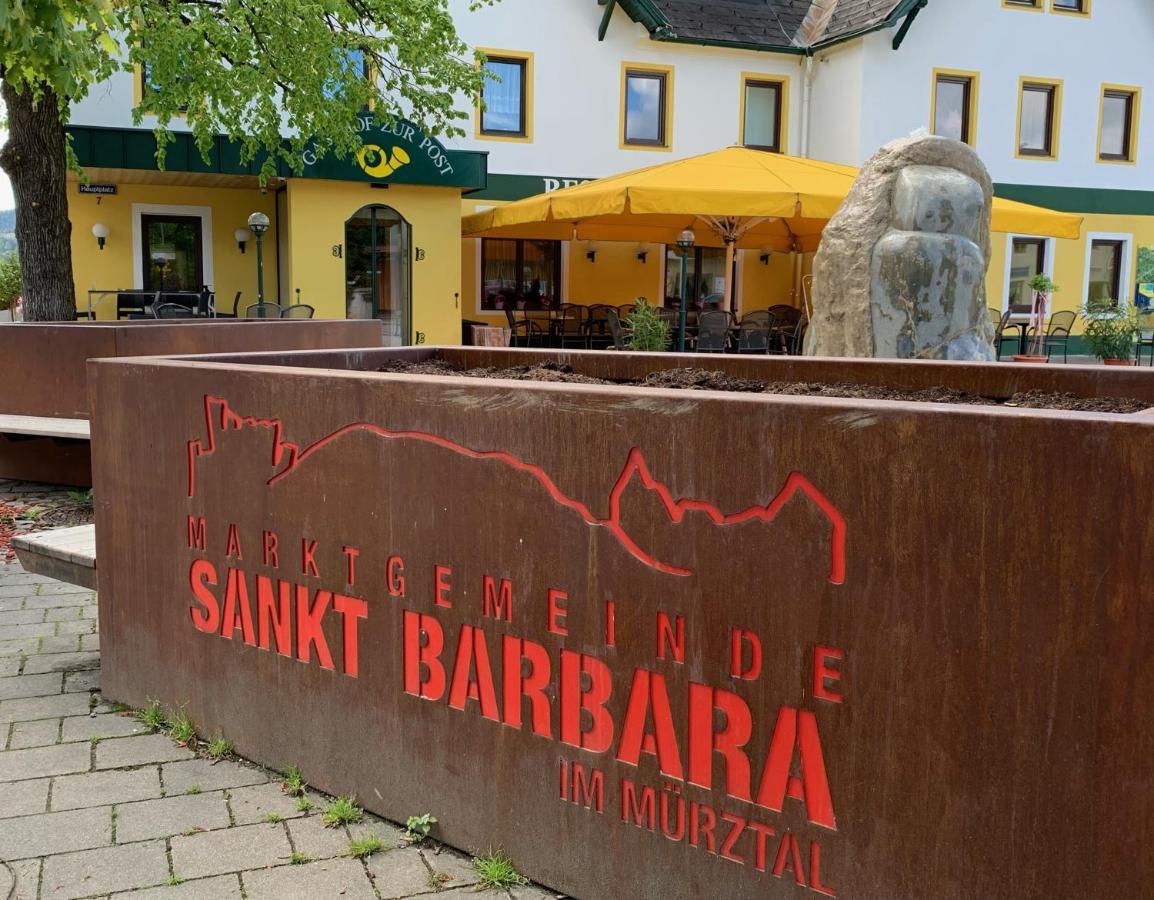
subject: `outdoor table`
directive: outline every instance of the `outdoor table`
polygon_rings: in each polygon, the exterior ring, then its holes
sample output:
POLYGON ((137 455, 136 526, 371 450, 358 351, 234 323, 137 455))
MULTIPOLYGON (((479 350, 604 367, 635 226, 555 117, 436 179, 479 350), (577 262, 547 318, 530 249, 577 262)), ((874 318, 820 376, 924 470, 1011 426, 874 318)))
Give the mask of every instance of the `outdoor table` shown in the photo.
POLYGON ((1029 332, 1029 326, 1031 318, 1030 314, 1022 314, 1020 315, 1012 315, 1007 322, 1007 327, 1016 327, 1019 331, 1019 344, 1018 355, 1024 355, 1027 353, 1027 349, 1029 332))
MULTIPOLYGON (((101 302, 111 297, 129 296, 147 298, 151 300, 158 292, 134 289, 93 289, 88 291, 88 300, 87 319, 96 320, 96 306, 101 302)), ((162 297, 162 302, 171 302, 163 297, 178 297, 191 301, 186 304, 191 310, 194 317, 202 317, 200 311, 200 304, 201 292, 183 291, 161 291, 162 297)), ((208 317, 216 317, 215 304, 210 299, 208 317)), ((148 309, 151 303, 142 303, 142 308, 148 309)), ((215 297, 215 292, 210 292, 211 297, 215 297)), ((117 319, 121 318, 118 309, 117 319)), ((78 318, 84 314, 78 313, 78 318)))

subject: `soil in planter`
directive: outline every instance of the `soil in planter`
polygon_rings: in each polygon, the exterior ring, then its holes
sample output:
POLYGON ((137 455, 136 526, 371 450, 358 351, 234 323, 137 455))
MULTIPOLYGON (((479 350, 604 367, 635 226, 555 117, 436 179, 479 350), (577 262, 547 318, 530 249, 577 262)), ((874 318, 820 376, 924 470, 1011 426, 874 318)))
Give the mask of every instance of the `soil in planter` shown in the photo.
POLYGON ((504 368, 488 367, 461 369, 440 358, 418 362, 391 360, 377 371, 394 373, 571 383, 617 385, 674 389, 780 394, 784 395, 996 406, 1109 413, 1137 413, 1150 405, 1132 398, 1083 398, 1073 394, 1037 391, 1019 392, 1007 399, 988 397, 942 386, 917 390, 852 383, 770 382, 736 377, 721 371, 696 368, 678 368, 651 372, 642 380, 609 380, 576 373, 566 364, 551 362, 504 368))

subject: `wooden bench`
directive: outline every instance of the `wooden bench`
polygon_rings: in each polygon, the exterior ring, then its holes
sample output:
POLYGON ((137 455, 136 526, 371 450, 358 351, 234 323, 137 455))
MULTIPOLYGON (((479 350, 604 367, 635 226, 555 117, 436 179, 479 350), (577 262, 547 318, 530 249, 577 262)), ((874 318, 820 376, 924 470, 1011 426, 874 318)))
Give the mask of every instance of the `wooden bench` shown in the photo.
POLYGON ((23 567, 30 572, 96 590, 96 555, 95 524, 72 527, 55 529, 13 536, 12 545, 23 567))
POLYGON ((0 414, 0 478, 5 478, 82 486, 91 485, 90 440, 90 428, 88 419, 0 414))

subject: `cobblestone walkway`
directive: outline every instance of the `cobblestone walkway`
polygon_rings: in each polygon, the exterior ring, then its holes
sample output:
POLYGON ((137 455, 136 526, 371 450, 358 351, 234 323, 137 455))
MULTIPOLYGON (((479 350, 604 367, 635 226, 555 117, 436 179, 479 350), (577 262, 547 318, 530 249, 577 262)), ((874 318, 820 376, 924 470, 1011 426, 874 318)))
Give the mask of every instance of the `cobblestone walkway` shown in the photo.
POLYGON ((368 814, 350 827, 325 828, 320 814, 330 798, 309 792, 314 808, 303 812, 281 789, 276 775, 240 761, 201 759, 163 734, 151 734, 134 717, 116 712, 101 700, 96 596, 86 590, 26 573, 16 564, 0 565, 0 861, 0 900, 61 900, 96 897, 141 900, 193 900, 289 898, 364 900, 414 897, 549 900, 559 895, 531 886, 477 893, 475 869, 470 858, 432 843, 409 847, 398 827, 368 814), (348 856, 350 839, 376 833, 387 847, 362 861, 348 856))

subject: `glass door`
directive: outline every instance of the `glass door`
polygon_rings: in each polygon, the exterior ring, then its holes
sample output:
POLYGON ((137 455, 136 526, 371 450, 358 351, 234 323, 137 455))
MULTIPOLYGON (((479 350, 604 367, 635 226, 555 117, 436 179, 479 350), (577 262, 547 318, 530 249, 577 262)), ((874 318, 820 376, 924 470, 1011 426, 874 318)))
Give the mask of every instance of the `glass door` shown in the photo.
POLYGON ((386 346, 401 346, 409 343, 411 306, 411 228, 408 222, 389 206, 371 205, 358 210, 346 223, 345 234, 346 300, 346 317, 352 319, 380 318, 384 326, 386 346))
POLYGON ((143 249, 143 290, 171 292, 186 291, 199 292, 204 285, 203 272, 202 219, 195 216, 141 215, 141 226, 143 249))

